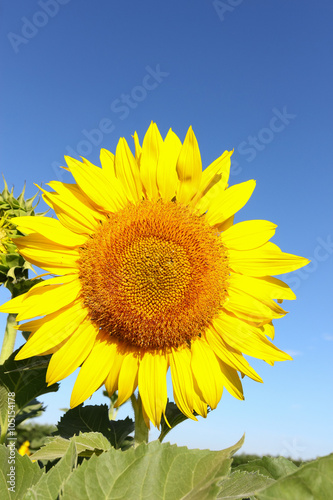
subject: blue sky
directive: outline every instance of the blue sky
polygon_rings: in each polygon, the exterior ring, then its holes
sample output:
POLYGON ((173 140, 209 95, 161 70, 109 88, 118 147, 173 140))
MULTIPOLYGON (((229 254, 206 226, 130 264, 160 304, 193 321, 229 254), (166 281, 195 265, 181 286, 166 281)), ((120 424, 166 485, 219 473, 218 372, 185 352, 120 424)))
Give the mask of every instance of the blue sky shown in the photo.
MULTIPOLYGON (((231 184, 254 178, 258 184, 251 199, 236 220, 267 219, 279 225, 274 241, 285 251, 312 259, 310 266, 285 277, 297 295, 297 300, 286 305, 290 313, 276 324, 276 344, 293 355, 294 362, 277 363, 273 368, 258 360, 252 363, 264 380, 264 385, 244 379, 245 402, 236 401, 225 392, 218 407, 207 419, 183 424, 170 435, 170 441, 191 447, 220 449, 232 444, 246 432, 244 451, 308 458, 332 452, 332 350, 333 346, 331 277, 333 259, 332 200, 332 102, 329 98, 332 87, 332 4, 328 0, 318 2, 214 1, 123 2, 63 0, 2 2, 0 19, 1 103, 1 170, 18 195, 26 179, 28 197, 36 192, 35 183, 43 184, 54 179, 69 181, 68 174, 58 168, 65 154, 84 156, 97 164, 101 146, 114 151, 120 136, 129 140, 136 129, 141 139, 151 120, 156 121, 163 136, 171 126, 183 141, 188 127, 192 125, 198 140, 204 167, 227 149, 235 149, 232 166, 231 184)), ((48 408, 41 421, 56 422, 61 413, 58 409, 68 406, 75 375, 63 382, 58 394, 42 398, 48 408)), ((97 392, 90 401, 97 404, 107 399, 97 392)), ((9 297, 8 291, 0 290, 1 303, 9 297)), ((120 415, 131 411, 126 404, 120 415)))

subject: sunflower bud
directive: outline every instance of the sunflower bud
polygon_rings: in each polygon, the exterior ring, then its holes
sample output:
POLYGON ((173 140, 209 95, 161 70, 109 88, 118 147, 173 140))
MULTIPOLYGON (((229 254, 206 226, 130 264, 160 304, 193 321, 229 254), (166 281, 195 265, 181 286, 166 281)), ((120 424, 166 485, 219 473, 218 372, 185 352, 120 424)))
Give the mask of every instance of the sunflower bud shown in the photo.
POLYGON ((19 282, 28 279, 28 269, 32 270, 31 265, 26 261, 24 257, 19 254, 15 242, 15 237, 22 236, 22 233, 16 229, 16 225, 10 221, 13 217, 24 216, 35 216, 35 211, 38 201, 33 205, 38 193, 33 197, 27 200, 24 199, 25 185, 19 197, 15 198, 13 192, 14 188, 9 191, 7 183, 4 178, 4 189, 0 195, 0 283, 3 284, 13 292, 13 287, 19 282))

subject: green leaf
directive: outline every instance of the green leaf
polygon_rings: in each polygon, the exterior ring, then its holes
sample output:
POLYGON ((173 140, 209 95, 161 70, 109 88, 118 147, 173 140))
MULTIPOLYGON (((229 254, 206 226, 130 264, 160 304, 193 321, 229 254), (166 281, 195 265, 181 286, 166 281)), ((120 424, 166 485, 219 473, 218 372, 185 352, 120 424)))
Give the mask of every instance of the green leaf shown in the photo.
POLYGON ((109 414, 107 405, 95 406, 91 405, 85 406, 80 405, 80 406, 66 412, 57 425, 59 435, 65 438, 69 438, 76 434, 77 435, 81 432, 100 432, 106 437, 115 448, 120 448, 125 440, 127 439, 130 433, 134 431, 134 422, 128 417, 122 421, 110 421, 108 415, 109 414))
MULTIPOLYGON (((13 298, 17 296, 25 293, 31 289, 34 286, 44 281, 42 278, 35 278, 31 279, 24 279, 13 284, 12 285, 13 291, 12 289, 12 294, 13 298)), ((30 266, 30 264, 27 265, 26 260, 23 265, 23 269, 26 271, 30 266)))
POLYGON ((104 436, 109 437, 109 426, 108 409, 107 405, 100 405, 92 406, 94 405, 83 406, 82 404, 77 407, 66 412, 61 418, 57 425, 59 435, 65 438, 69 438, 82 432, 101 432, 104 436))
POLYGON ((283 457, 270 457, 268 456, 261 459, 251 461, 246 464, 240 465, 233 470, 236 471, 257 472, 263 475, 274 479, 278 479, 287 475, 294 472, 298 468, 294 463, 287 459, 283 457))
POLYGON ((22 500, 56 500, 62 491, 65 482, 73 470, 77 465, 77 460, 78 456, 75 442, 72 441, 69 445, 65 454, 61 460, 56 465, 51 468, 47 474, 43 474, 38 482, 31 487, 24 496, 22 500))
POLYGON ((15 417, 19 414, 20 410, 37 397, 46 393, 58 391, 59 384, 54 384, 48 387, 45 381, 47 366, 49 360, 49 356, 38 356, 30 358, 26 360, 15 361, 14 359, 18 351, 15 351, 5 362, 0 368, 1 403, 0 408, 0 418, 1 434, 3 436, 7 428, 8 422, 8 405, 15 399, 15 417), (15 393, 15 398, 9 400, 8 393, 15 393))
POLYGON ((31 456, 31 459, 36 460, 54 460, 58 458, 62 458, 67 452, 72 442, 74 442, 79 456, 90 456, 95 453, 99 454, 104 451, 109 450, 111 446, 108 440, 100 433, 94 432, 89 433, 86 433, 67 439, 57 436, 53 438, 49 438, 43 447, 31 456))
POLYGON ((253 495, 257 492, 271 485, 275 480, 262 475, 257 472, 253 472, 251 473, 238 471, 233 473, 228 477, 222 481, 220 490, 217 499, 224 500, 230 500, 243 499, 253 495))
POLYGON ((6 388, 0 385, 0 425, 1 431, 4 426, 5 433, 7 429, 8 417, 8 392, 6 388))
POLYGON ((57 391, 59 386, 56 383, 48 387, 45 380, 47 368, 50 356, 36 356, 23 360, 15 361, 14 358, 20 350, 17 350, 6 360, 4 364, 0 366, 0 383, 10 392, 15 392, 15 402, 19 409, 35 398, 43 394, 57 391))
POLYGON ((279 499, 288 500, 328 500, 333 498, 333 454, 329 455, 318 459, 298 468, 295 472, 279 479, 273 484, 257 495, 258 500, 275 500, 279 499))
POLYGON ((98 457, 94 456, 88 461, 84 461, 80 467, 73 471, 64 485, 64 499, 80 498, 96 500, 95 498, 136 500, 145 499, 169 499, 176 500, 184 498, 197 498, 203 500, 216 497, 219 481, 229 473, 231 461, 231 456, 241 446, 243 439, 234 446, 226 450, 219 451, 199 450, 190 450, 186 448, 155 441, 147 445, 143 444, 123 452, 112 448, 98 457), (185 496, 199 487, 201 497, 185 496), (204 484, 208 485, 205 492, 204 484))
POLYGON ((22 457, 15 450, 15 458, 13 458, 8 447, 0 444, 0 498, 3 500, 12 500, 16 499, 21 500, 25 492, 33 485, 38 482, 43 473, 43 471, 37 463, 32 463, 28 456, 26 455, 22 457), (15 467, 15 482, 14 491, 9 491, 8 488, 13 486, 6 481, 11 477, 6 475, 11 472, 10 467, 15 467), (15 462, 11 463, 12 459, 15 462))
POLYGON ((20 425, 24 420, 35 418, 41 415, 45 409, 45 408, 42 403, 40 403, 37 399, 33 399, 26 405, 22 408, 21 407, 20 411, 16 417, 15 422, 16 426, 20 425))

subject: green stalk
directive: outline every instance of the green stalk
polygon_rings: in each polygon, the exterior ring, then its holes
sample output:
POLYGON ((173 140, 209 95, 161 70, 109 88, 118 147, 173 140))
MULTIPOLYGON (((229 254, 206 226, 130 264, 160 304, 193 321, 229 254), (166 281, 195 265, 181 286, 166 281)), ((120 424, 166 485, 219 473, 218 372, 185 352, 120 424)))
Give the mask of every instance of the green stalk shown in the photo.
POLYGON ((13 314, 9 313, 7 318, 7 322, 2 347, 0 357, 0 365, 4 363, 14 351, 14 347, 16 338, 17 331, 14 327, 17 325, 16 318, 17 314, 13 314))
POLYGON ((2 422, 1 428, 0 445, 4 444, 6 440, 7 436, 8 425, 8 421, 7 414, 4 422, 2 422))
POLYGON ((135 417, 135 426, 134 443, 134 447, 136 447, 142 443, 148 443, 149 430, 144 420, 142 410, 142 402, 139 392, 137 399, 134 393, 131 397, 131 400, 134 411, 135 417))

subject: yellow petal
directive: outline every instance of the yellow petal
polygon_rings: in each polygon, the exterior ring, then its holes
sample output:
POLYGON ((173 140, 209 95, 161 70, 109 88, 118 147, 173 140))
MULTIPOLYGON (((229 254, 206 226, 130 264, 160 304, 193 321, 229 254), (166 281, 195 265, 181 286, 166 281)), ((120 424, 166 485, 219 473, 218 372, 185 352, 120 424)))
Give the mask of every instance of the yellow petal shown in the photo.
POLYGON ((207 416, 207 405, 208 404, 203 401, 198 393, 200 392, 201 393, 202 392, 198 390, 198 387, 196 382, 194 379, 193 383, 194 387, 193 404, 194 411, 205 419, 207 416))
POLYGON ((261 300, 278 299, 294 300, 296 297, 294 293, 286 283, 276 278, 268 276, 264 277, 253 277, 232 273, 230 279, 234 287, 237 287, 261 300))
POLYGON ((69 283, 73 281, 78 280, 78 274, 76 269, 76 272, 75 272, 61 276, 59 276, 44 280, 34 285, 34 286, 23 296, 28 297, 35 294, 37 289, 45 287, 51 285, 57 285, 62 284, 69 283))
POLYGON ((268 221, 262 220, 253 220, 249 221, 240 222, 232 226, 221 234, 222 241, 228 249, 244 250, 248 250, 256 248, 264 244, 274 235, 275 231, 276 225, 268 221))
POLYGON ((15 243, 21 253, 30 263, 48 271, 58 274, 68 273, 77 270, 77 261, 79 257, 78 249, 67 247, 54 243, 48 239, 35 233, 33 233, 27 236, 16 238, 15 243))
POLYGON ((222 314, 213 321, 213 326, 225 341, 227 344, 240 351, 251 356, 265 360, 278 361, 291 360, 290 356, 279 349, 261 335, 257 333, 257 328, 239 319, 226 314, 222 314))
MULTIPOLYGON (((43 318, 20 324, 17 328, 18 330, 26 332, 30 332, 31 334, 35 333, 42 325, 44 320, 44 316, 43 318)), ((29 337, 30 339, 32 335, 30 335, 29 337)))
POLYGON ((163 142, 162 138, 156 124, 152 122, 149 127, 145 135, 142 146, 142 150, 140 158, 140 174, 148 199, 154 200, 158 199, 157 176, 157 165, 160 152, 163 142))
POLYGON ((95 206, 76 184, 64 183, 57 181, 52 181, 47 184, 56 192, 54 193, 50 193, 44 190, 43 191, 45 198, 47 198, 47 202, 56 205, 55 210, 59 218, 64 225, 75 232, 86 234, 90 234, 99 224, 99 220, 105 220, 106 216, 99 210, 97 210, 95 206), (70 223, 70 227, 59 217, 58 212, 61 214, 64 219, 70 223), (73 225, 75 229, 71 229, 73 225))
POLYGON ((228 288, 229 298, 224 304, 223 307, 237 316, 243 319, 257 323, 260 325, 269 322, 274 318, 278 318, 283 316, 287 313, 275 303, 277 307, 273 307, 273 304, 268 304, 264 301, 249 294, 232 284, 231 278, 228 288))
POLYGON ((35 317, 53 313, 75 301, 81 290, 79 279, 74 281, 61 285, 51 285, 44 288, 36 288, 33 295, 27 296, 21 306, 17 317, 17 321, 21 321, 35 317))
POLYGON ((171 371, 174 399, 176 404, 183 413, 189 418, 193 420, 197 420, 193 414, 194 400, 193 377, 191 367, 191 354, 189 348, 172 349, 169 355, 169 360, 171 371))
POLYGON ((279 317, 285 315, 287 312, 272 299, 280 298, 276 295, 289 295, 288 292, 291 292, 289 297, 295 298, 293 292, 287 286, 279 286, 279 283, 284 283, 281 281, 276 279, 277 283, 268 280, 271 277, 267 277, 268 279, 251 277, 235 273, 231 273, 229 277, 229 285, 231 290, 237 290, 243 294, 243 292, 251 296, 268 307, 277 314, 275 317, 279 317))
POLYGON ((233 152, 226 151, 203 171, 198 193, 194 199, 201 213, 206 212, 214 199, 222 194, 222 192, 226 189, 229 177, 231 163, 230 158, 233 152))
POLYGON ((47 217, 42 217, 34 216, 36 217, 27 216, 25 217, 15 217, 10 220, 17 225, 20 231, 24 233, 38 233, 44 237, 58 244, 70 247, 74 247, 82 245, 86 242, 86 236, 79 235, 71 231, 62 225, 58 220, 47 217))
POLYGON ((120 181, 115 177, 111 179, 104 174, 102 169, 93 165, 88 166, 70 157, 64 157, 72 174, 79 186, 86 195, 98 207, 108 212, 115 212, 126 206, 127 202, 126 196, 120 181))
POLYGON ((177 165, 177 173, 179 181, 176 196, 178 202, 184 204, 188 204, 197 193, 201 181, 202 173, 202 165, 200 152, 196 137, 193 132, 192 127, 190 127, 187 133, 178 158, 177 165))
POLYGON ((294 255, 282 252, 270 243, 268 243, 257 249, 244 251, 232 250, 229 251, 229 265, 235 272, 256 277, 281 274, 290 272, 304 266, 309 263, 308 259, 294 255))
POLYGON ((95 342, 98 332, 97 328, 89 321, 85 321, 80 323, 76 330, 63 346, 53 354, 49 363, 46 376, 46 382, 50 385, 63 379, 75 371, 85 360, 90 353, 95 342))
POLYGON ((167 357, 162 353, 146 351, 140 363, 138 381, 139 391, 142 399, 142 403, 149 418, 154 426, 159 426, 162 414, 165 410, 167 402, 167 390, 166 377, 168 366, 167 357))
POLYGON ((46 204, 50 206, 55 212, 59 220, 64 226, 70 230, 79 234, 84 234, 88 235, 92 233, 97 225, 95 219, 93 225, 89 226, 86 221, 82 222, 78 220, 80 217, 77 212, 72 211, 68 215, 68 210, 64 210, 62 202, 59 198, 55 199, 55 196, 49 196, 44 193, 42 197, 46 204))
MULTIPOLYGON (((46 280, 36 285, 24 294, 19 296, 7 303, 7 309, 14 307, 16 312, 20 312, 26 308, 24 301, 26 298, 34 296, 38 289, 44 286, 48 286, 52 284, 62 284, 71 282, 79 278, 77 275, 68 275, 66 276, 58 277, 46 280), (21 297, 21 301, 16 301, 21 297)), ((45 317, 36 320, 30 321, 22 324, 17 327, 18 330, 34 333, 45 323, 45 317)), ((59 312, 55 313, 58 314, 59 312)))
POLYGON ((109 178, 113 179, 115 176, 115 158, 113 153, 103 148, 102 148, 100 152, 100 160, 102 167, 102 169, 105 174, 107 178, 109 178))
POLYGON ((247 202, 251 196, 255 187, 255 180, 250 180, 245 182, 232 186, 225 190, 217 197, 213 200, 206 215, 206 219, 209 224, 213 226, 222 223, 242 208, 247 202))
POLYGON ((246 375, 255 381, 262 382, 261 378, 242 355, 239 351, 226 344, 222 337, 213 329, 210 328, 206 330, 206 337, 209 344, 215 353, 222 361, 238 371, 239 371, 246 375))
POLYGON ((8 301, 0 306, 0 312, 9 313, 17 313, 21 310, 23 309, 23 301, 26 297, 24 296, 27 294, 22 294, 8 301))
POLYGON ((220 224, 217 225, 216 228, 218 232, 222 232, 225 231, 231 227, 234 223, 234 219, 235 215, 233 215, 220 224))
POLYGON ((119 348, 119 344, 117 341, 113 341, 113 343, 109 346, 112 350, 114 356, 110 365, 110 371, 105 381, 105 386, 110 396, 118 389, 118 381, 120 369, 124 359, 126 355, 122 351, 124 350, 119 348))
POLYGON ((118 143, 116 151, 115 162, 115 169, 117 178, 121 181, 125 191, 128 200, 135 202, 142 200, 142 186, 139 169, 135 159, 125 139, 121 138, 118 143))
POLYGON ((140 161, 141 157, 142 149, 140 145, 138 135, 136 131, 133 136, 135 148, 135 160, 136 160, 138 165, 140 166, 140 161))
MULTIPOLYGON (((102 216, 105 220, 105 217, 100 211, 96 209, 96 205, 89 199, 76 183, 65 183, 58 181, 51 181, 46 184, 53 189, 55 193, 49 193, 45 191, 46 194, 56 194, 60 196, 65 202, 67 199, 71 206, 74 206, 79 212, 83 211, 89 220, 92 218, 98 219, 102 216)), ((83 164, 76 160, 79 166, 83 164)), ((93 167, 97 168, 96 166, 93 167)))
POLYGON ((16 359, 24 359, 31 356, 40 355, 59 344, 69 337, 76 330, 80 324, 87 316, 87 311, 83 309, 80 302, 76 302, 57 311, 47 315, 43 320, 43 322, 36 332, 33 334, 22 348, 16 357, 16 359))
POLYGON ((225 176, 226 185, 229 179, 231 160, 230 160, 234 150, 230 151, 224 151, 224 153, 214 161, 203 171, 199 191, 201 195, 205 195, 216 183, 216 182, 220 182, 222 176, 225 176))
POLYGON ((269 337, 273 340, 275 336, 275 330, 273 325, 272 322, 266 324, 261 326, 260 329, 264 335, 268 336, 269 337))
POLYGON ((213 351, 206 341, 201 338, 198 338, 191 343, 191 366, 194 377, 203 396, 205 402, 213 409, 216 407, 221 398, 223 389, 221 372, 218 361, 213 351))
POLYGON ((93 394, 101 385, 105 380, 109 372, 113 355, 113 351, 110 344, 110 337, 108 333, 100 332, 91 351, 81 368, 77 378, 72 392, 70 404, 71 408, 78 406, 93 394))
POLYGON ((28 297, 30 297, 40 293, 38 290, 46 286, 58 284, 68 283, 78 279, 77 273, 72 275, 68 275, 54 278, 38 283, 27 292, 16 297, 8 301, 0 306, 0 312, 17 313, 27 308, 25 301, 28 297))
POLYGON ((223 385, 233 397, 238 398, 236 399, 244 400, 243 390, 242 385, 236 370, 232 368, 227 364, 220 360, 219 361, 222 377, 223 385))
POLYGON ((162 198, 166 200, 171 200, 175 195, 178 182, 178 178, 176 168, 177 162, 182 145, 180 140, 176 134, 170 129, 161 147, 160 153, 157 166, 157 181, 159 192, 162 198))
POLYGON ((127 353, 125 357, 121 366, 118 381, 118 397, 117 401, 115 405, 117 407, 121 405, 128 400, 135 390, 138 384, 138 377, 139 359, 138 355, 136 351, 132 351, 127 353))

